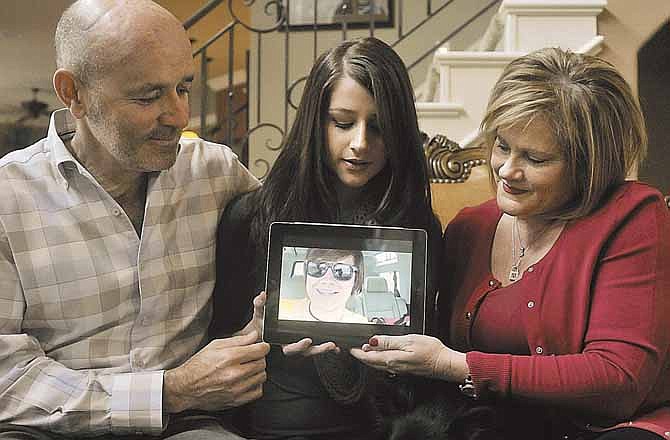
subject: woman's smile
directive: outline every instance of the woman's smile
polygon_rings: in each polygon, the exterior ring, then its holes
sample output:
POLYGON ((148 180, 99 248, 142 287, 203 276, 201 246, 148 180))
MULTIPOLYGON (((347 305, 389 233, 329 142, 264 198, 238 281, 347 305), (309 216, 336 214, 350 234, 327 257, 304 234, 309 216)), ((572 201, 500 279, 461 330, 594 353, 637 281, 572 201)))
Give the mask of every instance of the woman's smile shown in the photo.
POLYGON ((315 289, 316 293, 320 294, 321 295, 335 295, 341 292, 337 289, 316 287, 315 289))
POLYGON ((503 181, 501 181, 502 186, 504 191, 509 194, 515 195, 519 195, 524 193, 528 191, 526 190, 513 187, 503 181))

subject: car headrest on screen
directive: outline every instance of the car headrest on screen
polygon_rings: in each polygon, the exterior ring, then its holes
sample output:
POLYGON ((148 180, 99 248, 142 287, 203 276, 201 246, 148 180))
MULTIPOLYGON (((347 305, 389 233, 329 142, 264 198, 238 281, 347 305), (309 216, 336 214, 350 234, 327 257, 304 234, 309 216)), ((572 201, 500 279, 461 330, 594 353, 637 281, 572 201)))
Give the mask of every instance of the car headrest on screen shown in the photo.
POLYGON ((385 278, 377 276, 370 276, 366 278, 366 284, 365 288, 366 292, 388 292, 389 290, 387 282, 385 278))

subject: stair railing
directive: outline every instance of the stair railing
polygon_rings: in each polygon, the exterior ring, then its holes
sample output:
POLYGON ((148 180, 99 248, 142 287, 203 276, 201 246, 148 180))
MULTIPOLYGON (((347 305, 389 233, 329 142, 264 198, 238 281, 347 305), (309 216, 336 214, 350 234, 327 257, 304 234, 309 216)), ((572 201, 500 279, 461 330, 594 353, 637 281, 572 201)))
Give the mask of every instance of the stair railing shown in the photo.
MULTIPOLYGON (((288 128, 289 107, 296 110, 299 97, 294 96, 298 85, 306 80, 306 74, 292 81, 289 77, 290 56, 289 45, 291 30, 290 16, 291 0, 266 0, 264 4, 259 2, 267 16, 277 17, 273 23, 263 29, 242 21, 236 16, 233 6, 233 0, 210 0, 183 23, 188 30, 214 9, 225 2, 232 20, 193 52, 194 58, 199 58, 200 68, 200 136, 207 137, 213 133, 208 130, 207 118, 209 89, 207 84, 209 76, 208 65, 213 58, 209 50, 211 45, 223 38, 228 38, 228 76, 227 111, 223 118, 225 133, 222 142, 233 147, 236 142, 242 143, 236 147, 240 153, 240 159, 245 165, 249 166, 249 137, 261 128, 275 130, 282 139, 288 128), (256 56, 261 60, 263 35, 277 32, 283 33, 285 54, 283 65, 284 83, 284 115, 283 128, 274 123, 261 121, 262 87, 261 62, 256 62, 255 80, 257 86, 255 95, 256 115, 253 128, 250 124, 249 111, 251 88, 247 87, 248 92, 244 102, 239 109, 233 109, 235 95, 233 74, 234 70, 234 53, 235 31, 240 25, 245 28, 256 37, 256 56), (247 132, 240 141, 236 141, 233 135, 239 113, 246 110, 247 132)), ((425 0, 426 16, 408 30, 403 29, 403 14, 408 6, 403 0, 390 0, 389 5, 389 14, 395 22, 398 38, 389 44, 395 47, 456 1, 449 0, 434 10, 432 0, 425 0), (397 18, 393 17, 394 10, 397 14, 397 18)), ((448 33, 407 65, 409 69, 413 69, 436 50, 497 4, 503 0, 492 0, 460 25, 448 33)), ((365 6, 375 0, 343 0, 341 8, 344 14, 337 25, 341 32, 341 39, 345 40, 352 25, 347 14, 365 2, 365 6)), ((314 60, 318 57, 318 40, 320 31, 317 21, 317 0, 312 0, 314 13, 312 23, 307 25, 313 35, 312 55, 314 60)), ((372 8, 369 8, 367 26, 370 37, 375 35, 376 23, 372 8)), ((281 142, 274 144, 268 136, 263 144, 266 149, 274 151, 281 149, 281 142)), ((246 85, 250 84, 251 76, 249 54, 247 50, 245 63, 246 85)), ((271 165, 266 159, 257 159, 254 164, 265 168, 266 174, 271 165)), ((237 4, 252 7, 257 0, 235 0, 237 4)), ((414 7, 419 0, 409 0, 414 7)))

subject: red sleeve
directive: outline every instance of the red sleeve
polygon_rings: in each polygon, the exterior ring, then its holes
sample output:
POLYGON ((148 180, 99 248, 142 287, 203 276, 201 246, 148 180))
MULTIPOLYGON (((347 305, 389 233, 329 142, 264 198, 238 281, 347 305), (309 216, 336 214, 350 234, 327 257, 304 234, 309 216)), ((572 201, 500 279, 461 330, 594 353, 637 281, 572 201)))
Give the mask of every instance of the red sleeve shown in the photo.
POLYGON ((582 352, 577 354, 540 356, 518 356, 472 352, 466 354, 475 385, 483 390, 503 395, 511 395, 593 413, 618 420, 627 420, 638 410, 649 394, 665 364, 670 340, 667 318, 670 313, 670 227, 667 209, 658 202, 652 203, 648 200, 630 213, 609 238, 596 267, 592 281, 590 314, 582 352))

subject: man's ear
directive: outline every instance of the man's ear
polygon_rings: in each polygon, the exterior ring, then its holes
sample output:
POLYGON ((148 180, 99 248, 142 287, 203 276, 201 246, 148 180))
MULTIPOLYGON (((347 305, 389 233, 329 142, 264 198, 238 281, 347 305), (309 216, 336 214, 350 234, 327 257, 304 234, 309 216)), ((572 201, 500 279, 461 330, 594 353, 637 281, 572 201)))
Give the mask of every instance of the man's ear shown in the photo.
POLYGON ((54 73, 53 80, 53 84, 55 92, 61 102, 67 107, 68 107, 73 116, 78 119, 82 117, 86 114, 86 107, 84 104, 82 97, 84 91, 82 86, 73 73, 66 69, 60 68, 54 73))

